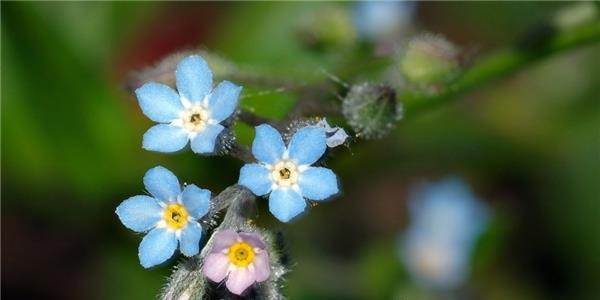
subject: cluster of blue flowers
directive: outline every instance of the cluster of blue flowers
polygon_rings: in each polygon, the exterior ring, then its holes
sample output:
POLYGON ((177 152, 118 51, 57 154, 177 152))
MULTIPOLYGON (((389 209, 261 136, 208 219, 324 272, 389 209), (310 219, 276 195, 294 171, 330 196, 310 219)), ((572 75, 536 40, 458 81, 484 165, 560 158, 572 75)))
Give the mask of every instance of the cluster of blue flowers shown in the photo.
MULTIPOLYGON (((205 60, 199 56, 189 56, 179 63, 176 70, 176 91, 168 86, 154 82, 145 84, 135 91, 143 113, 158 124, 150 128, 143 136, 143 149, 166 153, 180 151, 189 143, 193 152, 204 155, 216 154, 223 132, 230 130, 231 121, 237 108, 241 87, 225 80, 212 89, 212 73, 205 60)), ((246 187, 258 196, 268 195, 270 212, 279 220, 286 223, 304 212, 307 200, 322 201, 338 193, 337 177, 331 170, 313 165, 324 155, 328 143, 326 128, 318 126, 309 126, 298 129, 286 146, 280 133, 271 126, 264 124, 256 127, 256 134, 252 146, 252 152, 258 163, 245 164, 240 171, 239 184, 246 187)), ((148 232, 139 245, 139 257, 141 265, 147 268, 160 264, 171 258, 177 249, 185 256, 193 256, 199 253, 202 234, 203 217, 209 212, 211 192, 191 184, 182 188, 176 176, 164 167, 159 166, 149 170, 144 177, 144 185, 151 196, 139 195, 127 199, 117 207, 116 214, 126 227, 137 232, 148 232)))

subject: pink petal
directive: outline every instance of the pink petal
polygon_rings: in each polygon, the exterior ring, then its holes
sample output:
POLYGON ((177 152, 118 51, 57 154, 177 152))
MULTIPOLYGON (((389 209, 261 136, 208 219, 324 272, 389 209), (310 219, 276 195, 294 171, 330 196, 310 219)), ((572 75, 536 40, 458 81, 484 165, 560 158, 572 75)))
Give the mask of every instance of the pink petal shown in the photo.
POLYGON ((266 244, 258 234, 240 232, 239 235, 244 241, 249 243, 250 244, 255 248, 264 249, 266 248, 266 244))
POLYGON ((235 243, 241 238, 236 231, 232 230, 222 230, 214 233, 213 245, 210 253, 217 253, 221 251, 230 247, 235 243))
POLYGON ((219 253, 211 253, 205 258, 204 263, 202 269, 204 275, 208 278, 215 282, 220 282, 227 276, 230 264, 229 258, 225 254, 219 253))
POLYGON ((262 251, 258 253, 257 253, 255 257, 253 262, 254 268, 255 278, 257 282, 262 282, 268 279, 270 275, 270 265, 268 253, 266 251, 262 251))
POLYGON ((254 273, 249 271, 248 268, 239 268, 236 270, 231 272, 226 282, 226 286, 229 291, 237 295, 241 295, 245 290, 255 282, 255 278, 254 273))

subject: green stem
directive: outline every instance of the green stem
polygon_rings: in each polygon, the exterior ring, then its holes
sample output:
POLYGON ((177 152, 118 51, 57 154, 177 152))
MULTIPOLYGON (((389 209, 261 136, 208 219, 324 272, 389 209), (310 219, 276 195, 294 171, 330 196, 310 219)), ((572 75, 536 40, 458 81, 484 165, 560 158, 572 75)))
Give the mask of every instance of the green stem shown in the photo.
POLYGON ((406 116, 411 116, 436 107, 444 103, 449 102, 455 99, 459 96, 485 85, 492 81, 499 79, 523 69, 536 62, 544 58, 584 45, 588 45, 596 43, 600 41, 600 21, 596 21, 568 31, 559 32, 550 40, 549 40, 544 48, 534 51, 521 50, 515 47, 501 50, 492 55, 482 59, 477 62, 443 92, 433 95, 417 92, 408 92, 402 95, 402 99, 405 104, 406 116))

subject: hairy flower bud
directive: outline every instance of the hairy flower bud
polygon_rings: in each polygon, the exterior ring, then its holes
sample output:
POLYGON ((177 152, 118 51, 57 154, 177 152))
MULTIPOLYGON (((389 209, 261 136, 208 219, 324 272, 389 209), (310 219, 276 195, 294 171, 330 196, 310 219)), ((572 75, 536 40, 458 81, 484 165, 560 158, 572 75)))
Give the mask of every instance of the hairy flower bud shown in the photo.
POLYGON ((403 76, 410 81, 417 84, 426 85, 446 83, 455 78, 460 69, 459 56, 460 51, 456 46, 441 36, 437 35, 427 34, 413 39, 409 42, 400 59, 399 67, 403 76))
POLYGON ((587 23, 592 22, 597 19, 599 14, 598 7, 595 3, 591 2, 577 2, 577 3, 569 5, 559 10, 556 14, 552 20, 553 24, 557 27, 562 30, 566 30, 574 28, 587 23))
POLYGON ((361 137, 367 139, 383 137, 392 129, 394 125, 402 116, 402 104, 396 100, 396 93, 394 89, 389 86, 384 84, 363 83, 352 86, 343 101, 342 111, 348 123, 354 130, 357 134, 357 137, 361 137))
POLYGON ((350 12, 343 7, 337 6, 328 6, 318 11, 314 11, 304 17, 297 30, 297 36, 302 43, 309 48, 317 50, 322 50, 330 48, 340 48, 349 47, 355 43, 357 39, 357 34, 352 23, 350 12))
MULTIPOLYGON (((215 145, 215 155, 225 155, 229 154, 231 150, 236 144, 236 137, 235 132, 231 129, 233 125, 230 125, 224 129, 219 135, 217 141, 215 145)), ((228 121, 232 123, 232 120, 228 121)))

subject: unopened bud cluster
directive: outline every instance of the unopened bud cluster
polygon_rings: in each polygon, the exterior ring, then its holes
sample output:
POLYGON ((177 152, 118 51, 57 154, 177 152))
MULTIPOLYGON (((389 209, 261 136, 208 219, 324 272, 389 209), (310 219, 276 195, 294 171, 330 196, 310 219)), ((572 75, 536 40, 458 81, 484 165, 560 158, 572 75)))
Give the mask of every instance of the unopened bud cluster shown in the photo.
POLYGON ((343 48, 352 46, 357 41, 358 37, 353 25, 350 12, 343 7, 335 6, 328 6, 318 11, 312 12, 304 17, 296 32, 298 38, 303 45, 314 50, 325 50, 331 48, 343 48))
POLYGON ((393 128, 395 124, 402 116, 402 105, 396 100, 396 91, 391 87, 385 84, 363 83, 352 86, 343 101, 342 111, 348 123, 356 133, 356 136, 367 139, 380 138, 384 136, 393 128))
POLYGON ((422 85, 431 85, 448 83, 458 75, 460 68, 459 56, 460 52, 458 48, 452 43, 440 35, 427 34, 412 39, 408 44, 400 58, 399 67, 402 74, 407 80, 415 84, 422 85))

